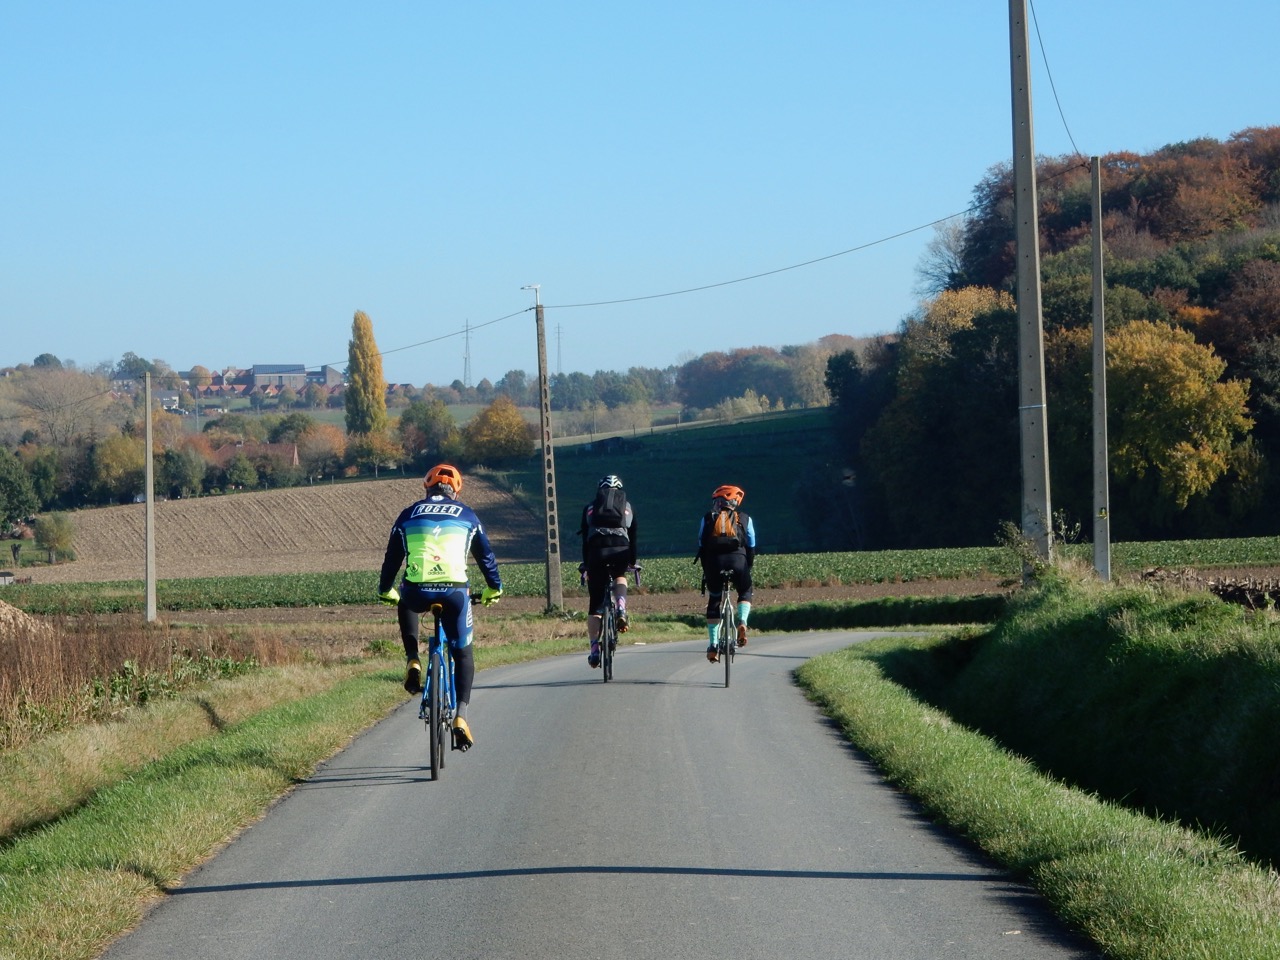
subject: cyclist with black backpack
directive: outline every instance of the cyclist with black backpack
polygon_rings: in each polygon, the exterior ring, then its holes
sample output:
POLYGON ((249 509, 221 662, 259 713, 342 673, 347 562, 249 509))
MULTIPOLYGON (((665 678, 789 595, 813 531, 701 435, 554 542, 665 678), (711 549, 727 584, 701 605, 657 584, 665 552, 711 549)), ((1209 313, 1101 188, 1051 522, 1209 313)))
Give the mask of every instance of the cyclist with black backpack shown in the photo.
POLYGON ((619 632, 627 630, 626 589, 626 572, 636 561, 636 524, 633 509, 626 497, 621 479, 611 474, 600 479, 595 499, 584 507, 580 531, 583 542, 582 563, 579 570, 586 575, 589 598, 588 636, 590 642, 589 665, 592 669, 600 667, 600 635, 609 578, 615 581, 619 632))
POLYGON ((740 506, 745 495, 741 488, 731 485, 722 485, 713 492, 711 509, 703 516, 699 530, 697 560, 701 560, 704 585, 708 595, 706 616, 709 640, 706 656, 712 664, 718 661, 722 572, 730 571, 732 584, 737 594, 737 644, 744 647, 747 642, 747 623, 751 607, 753 584, 751 572, 755 557, 756 536, 752 519, 740 506))

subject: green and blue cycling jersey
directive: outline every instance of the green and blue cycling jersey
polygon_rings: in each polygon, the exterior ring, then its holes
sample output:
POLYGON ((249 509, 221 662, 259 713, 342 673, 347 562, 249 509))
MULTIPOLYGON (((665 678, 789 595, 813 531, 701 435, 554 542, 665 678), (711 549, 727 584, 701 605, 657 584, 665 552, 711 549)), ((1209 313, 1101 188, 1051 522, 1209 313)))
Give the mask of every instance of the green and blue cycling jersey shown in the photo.
POLYGON ((402 511, 391 530, 380 575, 379 592, 385 592, 392 587, 402 563, 405 567, 404 580, 406 584, 446 587, 464 586, 468 583, 467 564, 468 555, 474 559, 489 587, 502 589, 496 558, 479 518, 468 505, 437 494, 416 502, 402 511))

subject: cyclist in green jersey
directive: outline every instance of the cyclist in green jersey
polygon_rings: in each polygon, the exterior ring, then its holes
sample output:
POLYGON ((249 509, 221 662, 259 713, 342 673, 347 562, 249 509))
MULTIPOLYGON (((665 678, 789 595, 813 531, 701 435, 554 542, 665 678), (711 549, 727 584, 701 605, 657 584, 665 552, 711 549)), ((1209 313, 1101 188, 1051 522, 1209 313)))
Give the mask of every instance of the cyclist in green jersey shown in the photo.
POLYGON ((427 473, 423 483, 427 495, 402 511, 391 529, 379 580, 379 600, 397 607, 399 625, 407 662, 404 688, 411 693, 421 693, 423 672, 419 654, 420 615, 440 603, 443 629, 454 656, 458 711, 454 723, 455 738, 466 750, 474 741, 466 716, 474 676, 473 623, 467 571, 467 556, 473 557, 486 582, 480 601, 486 605, 497 601, 503 592, 496 559, 479 518, 470 507, 456 499, 462 490, 462 472, 448 464, 438 464, 427 473), (399 591, 393 584, 403 563, 405 570, 399 591))

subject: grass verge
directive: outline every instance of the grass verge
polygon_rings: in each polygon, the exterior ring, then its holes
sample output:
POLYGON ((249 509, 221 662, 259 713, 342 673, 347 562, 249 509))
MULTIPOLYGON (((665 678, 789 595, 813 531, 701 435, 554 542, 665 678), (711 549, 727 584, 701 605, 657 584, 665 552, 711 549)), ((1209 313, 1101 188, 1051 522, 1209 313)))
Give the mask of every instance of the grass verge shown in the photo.
POLYGON ((1211 960, 1273 960, 1280 955, 1280 887, 1276 875, 1249 862, 1229 845, 1199 833, 1144 816, 1060 784, 989 739, 955 723, 947 714, 928 706, 885 677, 876 659, 901 648, 939 643, 927 639, 874 642, 817 658, 798 670, 800 682, 840 725, 853 743, 872 757, 888 779, 918 799, 933 817, 976 843, 998 862, 1030 880, 1042 891, 1058 914, 1097 943, 1113 960, 1167 960, 1172 957, 1211 960))

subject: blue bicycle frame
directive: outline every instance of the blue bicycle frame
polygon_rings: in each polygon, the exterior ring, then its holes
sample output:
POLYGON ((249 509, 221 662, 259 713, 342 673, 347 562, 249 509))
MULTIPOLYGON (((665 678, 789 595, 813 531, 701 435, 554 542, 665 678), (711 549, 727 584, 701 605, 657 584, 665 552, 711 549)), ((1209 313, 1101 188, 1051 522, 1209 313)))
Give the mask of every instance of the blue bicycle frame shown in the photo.
POLYGON ((439 779, 445 763, 445 743, 447 739, 453 747, 450 731, 457 707, 454 665, 451 648, 445 637, 440 613, 442 608, 437 604, 430 608, 435 623, 429 643, 427 668, 424 672, 422 697, 420 705, 419 718, 425 722, 430 741, 431 779, 439 779))

